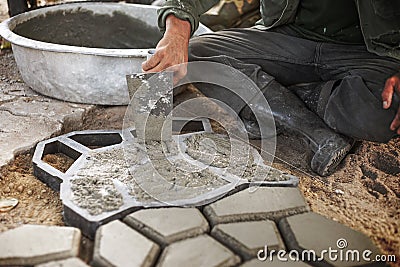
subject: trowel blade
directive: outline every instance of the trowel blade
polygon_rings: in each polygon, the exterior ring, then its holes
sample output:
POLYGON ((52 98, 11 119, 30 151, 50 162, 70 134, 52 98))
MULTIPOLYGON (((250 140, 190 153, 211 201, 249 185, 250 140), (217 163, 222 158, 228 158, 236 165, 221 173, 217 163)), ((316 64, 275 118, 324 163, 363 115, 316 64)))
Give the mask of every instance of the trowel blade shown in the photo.
POLYGON ((162 72, 158 73, 139 73, 125 76, 127 77, 128 92, 131 99, 131 103, 130 107, 132 110, 133 119, 138 135, 138 139, 155 140, 161 140, 161 129, 164 128, 163 131, 169 133, 166 135, 170 138, 172 130, 172 126, 168 125, 173 123, 167 123, 168 126, 163 126, 163 124, 167 119, 171 112, 173 107, 173 72, 162 72))

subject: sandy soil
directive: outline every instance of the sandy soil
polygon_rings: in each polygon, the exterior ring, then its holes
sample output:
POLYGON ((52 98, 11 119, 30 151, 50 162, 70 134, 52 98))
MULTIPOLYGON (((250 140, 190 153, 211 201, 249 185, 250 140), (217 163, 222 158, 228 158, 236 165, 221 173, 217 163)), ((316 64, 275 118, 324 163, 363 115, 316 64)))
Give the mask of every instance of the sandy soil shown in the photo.
POLYGON ((32 164, 30 155, 22 155, 17 157, 15 161, 9 166, 0 170, 0 198, 7 197, 12 197, 18 199, 19 203, 15 208, 8 212, 4 212, 0 213, 0 232, 24 224, 63 225, 62 216, 62 204, 59 198, 59 194, 48 187, 33 176, 32 164))
MULTIPOLYGON (((276 159, 274 166, 280 169, 287 169, 300 178, 300 187, 312 210, 364 233, 370 237, 385 254, 395 254, 397 259, 400 259, 400 160, 399 156, 400 150, 400 140, 396 139, 386 144, 379 144, 368 142, 361 142, 357 144, 341 165, 338 171, 329 177, 323 178, 316 176, 311 176, 308 163, 311 157, 311 153, 303 153, 308 150, 304 144, 299 143, 299 139, 294 136, 284 134, 278 137, 278 145, 276 155, 280 160, 276 159)), ((400 266, 400 260, 393 266, 400 266)))
MULTIPOLYGON (((347 225, 368 235, 381 249, 386 254, 395 254, 399 262, 392 266, 400 266, 400 139, 393 140, 387 144, 378 144, 367 142, 358 142, 335 174, 325 178, 321 178, 312 173, 308 166, 311 155, 306 146, 297 136, 284 133, 279 136, 275 162, 274 166, 282 170, 290 172, 301 178, 300 187, 312 210, 347 225)), ((0 232, 13 228, 25 223, 56 225, 62 225, 62 205, 57 192, 53 191, 34 177, 32 171, 31 156, 27 154, 18 156, 14 162, 0 170, 0 197, 14 197, 20 200, 18 206, 9 212, 0 213, 0 232)), ((124 107, 99 107, 86 117, 83 129, 121 129, 124 112, 124 107)), ((7 18, 6 0, 0 0, 0 20, 7 18)), ((7 75, 7 64, 0 64, 0 73, 7 75)), ((66 164, 56 160, 54 164, 66 164)), ((4 60, 0 56, 0 62, 4 60)))

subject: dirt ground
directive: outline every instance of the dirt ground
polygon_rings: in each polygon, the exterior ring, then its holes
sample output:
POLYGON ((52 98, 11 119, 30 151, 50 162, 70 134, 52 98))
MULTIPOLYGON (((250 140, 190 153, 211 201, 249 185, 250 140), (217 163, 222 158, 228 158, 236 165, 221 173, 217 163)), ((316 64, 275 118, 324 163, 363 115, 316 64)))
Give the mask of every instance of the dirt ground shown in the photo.
POLYGON ((300 178, 300 188, 313 211, 340 222, 369 236, 386 255, 396 255, 397 265, 392 266, 400 266, 400 156, 400 139, 391 140, 388 144, 379 144, 368 142, 359 142, 341 164, 339 170, 331 176, 324 178, 310 176, 309 161, 312 155, 303 152, 308 150, 305 145, 300 143, 296 137, 285 134, 279 136, 276 155, 278 159, 274 162, 274 166, 280 169, 287 169, 300 178))
MULTIPOLYGON (((274 167, 289 172, 300 177, 300 187, 312 210, 366 234, 378 245, 384 254, 395 254, 398 261, 392 266, 400 266, 400 140, 396 139, 386 144, 379 144, 368 142, 358 142, 335 174, 325 178, 321 178, 312 173, 308 166, 311 156, 304 142, 294 135, 284 133, 278 136, 278 142, 274 167)), ((31 158, 31 154, 19 155, 10 165, 0 169, 0 197, 16 197, 19 201, 17 207, 8 212, 0 213, 0 232, 28 223, 54 225, 63 225, 62 216, 62 206, 58 193, 54 192, 33 176, 31 158)), ((86 116, 83 129, 121 129, 124 112, 124 107, 99 107, 86 116)), ((6 18, 5 0, 0 0, 0 20, 6 18)), ((7 75, 7 64, 2 64, 3 58, 0 54, 0 71, 1 75, 7 75)), ((8 75, 16 75, 14 72, 8 75)))

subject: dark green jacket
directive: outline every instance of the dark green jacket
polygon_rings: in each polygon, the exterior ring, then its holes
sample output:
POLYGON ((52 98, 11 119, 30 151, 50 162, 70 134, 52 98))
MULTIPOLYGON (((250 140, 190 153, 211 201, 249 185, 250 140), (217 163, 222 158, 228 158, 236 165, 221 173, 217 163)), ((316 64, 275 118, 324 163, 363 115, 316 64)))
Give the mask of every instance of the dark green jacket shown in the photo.
MULTIPOLYGON (((360 23, 367 49, 372 52, 382 56, 388 56, 400 60, 400 0, 354 0, 357 6, 359 15, 360 23)), ((197 29, 200 16, 217 3, 220 0, 167 0, 163 8, 159 9, 159 16, 158 23, 161 30, 165 30, 165 20, 168 15, 173 14, 179 18, 190 21, 192 33, 197 29)), ((262 0, 260 5, 262 18, 255 27, 265 30, 294 22, 299 4, 300 0, 262 0)))

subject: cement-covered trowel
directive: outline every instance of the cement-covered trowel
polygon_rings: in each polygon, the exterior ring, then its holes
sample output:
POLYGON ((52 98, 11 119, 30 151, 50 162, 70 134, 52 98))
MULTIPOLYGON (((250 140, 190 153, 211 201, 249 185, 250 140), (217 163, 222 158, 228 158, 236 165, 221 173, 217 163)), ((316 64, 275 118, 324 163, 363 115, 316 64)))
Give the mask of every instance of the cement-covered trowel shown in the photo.
POLYGON ((161 72, 157 73, 141 73, 129 75, 126 76, 129 96, 131 100, 131 105, 128 107, 131 109, 132 117, 136 130, 136 134, 139 142, 158 141, 170 141, 172 138, 172 118, 171 113, 173 106, 173 72, 161 72))

